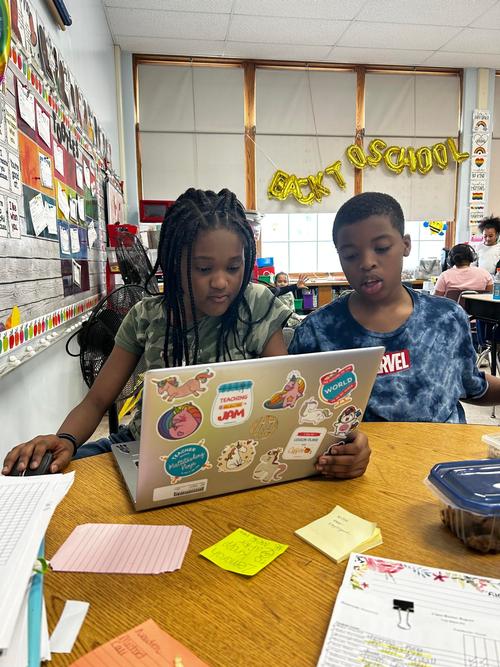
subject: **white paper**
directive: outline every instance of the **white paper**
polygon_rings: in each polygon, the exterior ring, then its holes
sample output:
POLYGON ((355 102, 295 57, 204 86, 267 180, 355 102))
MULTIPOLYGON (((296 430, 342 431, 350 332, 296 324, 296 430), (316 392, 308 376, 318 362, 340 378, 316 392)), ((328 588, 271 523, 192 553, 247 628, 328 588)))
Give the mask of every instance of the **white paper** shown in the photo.
POLYGON ((9 162, 10 184, 10 188, 13 193, 18 195, 22 194, 21 178, 20 173, 20 166, 19 157, 15 154, 9 152, 9 162))
POLYGON ((28 477, 20 477, 0 476, 0 589, 3 593, 0 597, 0 649, 6 649, 9 645, 14 628, 32 573, 32 569, 38 553, 39 547, 55 508, 65 495, 73 483, 74 472, 63 475, 58 474, 28 477))
POLYGON ((49 148, 51 147, 51 138, 50 121, 50 117, 45 113, 41 107, 37 103, 36 108, 36 113, 37 125, 38 133, 40 137, 49 148))
POLYGON ((57 212, 55 204, 45 201, 45 212, 47 228, 49 233, 53 235, 57 235, 57 212))
POLYGON ((88 229, 88 244, 89 248, 92 248, 96 239, 97 239, 97 235, 93 221, 92 220, 89 224, 88 229))
POLYGON ((0 188, 10 191, 9 166, 9 155, 6 149, 0 146, 0 188))
POLYGON ((60 243, 61 253, 66 254, 71 254, 70 238, 69 231, 68 227, 64 225, 59 225, 59 231, 60 243))
POLYGON ((62 187, 59 182, 57 185, 57 200, 58 206, 64 218, 68 221, 70 212, 69 207, 68 196, 66 192, 62 187))
POLYGON ((54 143, 54 165, 57 172, 63 176, 64 176, 64 158, 63 149, 58 145, 54 143))
POLYGON ((71 248, 71 254, 75 254, 81 251, 80 250, 79 233, 78 228, 72 227, 70 228, 71 248))
POLYGON ((45 188, 53 189, 52 168, 51 158, 39 152, 40 175, 41 183, 45 188))
POLYGON ((352 553, 338 595, 317 667, 327 667, 345 665, 435 665, 441 667, 454 667, 461 665, 496 667, 499 663, 500 649, 499 619, 500 615, 500 580, 352 553))
POLYGON ((84 173, 84 181, 86 186, 90 189, 91 185, 90 176, 90 170, 86 162, 85 161, 83 165, 84 173))
POLYGON ((54 630, 50 638, 50 648, 52 653, 70 653, 72 650, 89 608, 89 603, 81 601, 67 600, 62 613, 54 630))
POLYGON ((76 222, 78 221, 77 200, 74 198, 70 198, 69 202, 70 206, 70 218, 76 222))
POLYGON ((5 118, 1 109, 0 110, 0 142, 4 143, 7 139, 6 131, 5 118))
POLYGON ((83 189, 84 185, 83 180, 83 171, 82 166, 78 163, 76 163, 76 183, 78 187, 78 188, 83 189))
POLYGON ((83 222, 85 222, 85 203, 84 198, 80 197, 77 198, 78 204, 78 215, 79 219, 83 222))
POLYGON ((17 88, 19 108, 19 112, 22 119, 34 130, 36 129, 35 112, 35 104, 34 95, 18 80, 17 88))
POLYGON ((44 203, 43 198, 41 193, 39 193, 31 199, 29 203, 31 218, 34 230, 37 237, 47 226, 47 221, 44 203))
POLYGON ((24 595, 12 635, 10 641, 8 650, 4 652, 0 655, 0 667, 13 667, 18 665, 23 667, 28 664, 28 612, 27 608, 29 588, 27 588, 24 595))
POLYGON ((7 131, 7 140, 9 147, 13 149, 18 150, 18 133, 16 116, 16 112, 10 105, 6 104, 5 107, 6 131, 7 131))
POLYGON ((8 229, 7 214, 6 201, 4 196, 0 195, 0 237, 8 237, 8 229))
POLYGON ((17 200, 11 198, 7 198, 8 221, 10 232, 10 236, 13 238, 20 238, 21 236, 20 224, 19 211, 17 200))
POLYGON ((74 260, 72 260, 72 265, 73 283, 80 287, 81 285, 81 267, 79 263, 74 260))

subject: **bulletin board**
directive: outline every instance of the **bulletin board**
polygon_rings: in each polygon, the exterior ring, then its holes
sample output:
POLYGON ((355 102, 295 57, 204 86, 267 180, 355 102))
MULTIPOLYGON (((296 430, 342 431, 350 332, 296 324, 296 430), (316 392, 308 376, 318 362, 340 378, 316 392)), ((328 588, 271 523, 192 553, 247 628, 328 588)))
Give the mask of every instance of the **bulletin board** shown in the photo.
MULTIPOLYGON (((28 0, 10 0, 10 56, 0 86, 0 354, 5 351, 5 333, 1 332, 16 305, 23 324, 32 321, 57 322, 57 312, 72 318, 90 308, 105 291, 106 235, 105 186, 110 181, 119 183, 112 169, 111 146, 85 96, 35 11, 28 0)), ((118 185, 115 204, 123 212, 123 199, 118 185)), ((0 0, 7 7, 9 0, 0 0)))

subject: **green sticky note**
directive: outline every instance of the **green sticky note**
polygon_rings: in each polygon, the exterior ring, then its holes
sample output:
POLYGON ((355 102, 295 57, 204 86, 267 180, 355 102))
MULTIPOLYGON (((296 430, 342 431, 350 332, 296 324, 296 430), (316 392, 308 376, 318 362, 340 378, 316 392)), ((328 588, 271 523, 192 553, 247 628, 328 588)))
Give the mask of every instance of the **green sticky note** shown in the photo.
POLYGON ((265 539, 241 529, 237 529, 220 541, 199 553, 223 569, 249 576, 253 576, 286 550, 288 546, 271 540, 265 539))

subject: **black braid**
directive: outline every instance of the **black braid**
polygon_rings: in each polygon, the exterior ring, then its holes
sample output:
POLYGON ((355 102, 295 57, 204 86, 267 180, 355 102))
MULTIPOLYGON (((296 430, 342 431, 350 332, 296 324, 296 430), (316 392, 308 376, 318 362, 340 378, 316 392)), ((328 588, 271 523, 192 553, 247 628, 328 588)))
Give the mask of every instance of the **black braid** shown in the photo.
POLYGON ((231 359, 230 348, 231 336, 241 356, 246 357, 246 345, 253 326, 266 318, 273 305, 272 301, 265 315, 257 321, 252 321, 252 314, 244 293, 251 280, 256 254, 255 241, 252 229, 246 218, 245 210, 234 194, 225 188, 218 193, 190 188, 168 209, 161 229, 158 250, 158 256, 153 272, 161 267, 164 278, 164 294, 163 298, 166 327, 163 353, 165 366, 174 366, 198 363, 199 330, 192 284, 192 248, 199 231, 222 228, 234 231, 242 239, 244 251, 244 270, 241 288, 236 297, 221 318, 216 343, 216 361, 231 359), (187 256, 187 271, 188 295, 183 294, 181 278, 182 272, 181 264, 184 248, 187 256), (188 330, 192 327, 194 336, 194 353, 189 351, 188 330), (186 315, 186 305, 190 306, 193 322, 188 326, 186 315), (241 336, 238 328, 239 322, 245 325, 241 336))

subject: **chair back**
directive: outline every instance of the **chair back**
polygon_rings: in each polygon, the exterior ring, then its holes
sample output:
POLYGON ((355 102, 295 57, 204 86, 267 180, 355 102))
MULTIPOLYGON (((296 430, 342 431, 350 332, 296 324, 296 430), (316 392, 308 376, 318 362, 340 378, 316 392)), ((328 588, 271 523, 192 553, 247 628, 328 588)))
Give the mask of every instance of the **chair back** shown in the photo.
POLYGON ((468 294, 477 294, 486 293, 486 290, 466 290, 455 288, 450 288, 445 292, 444 296, 451 299, 455 301, 466 310, 465 307, 464 300, 461 296, 468 294))

